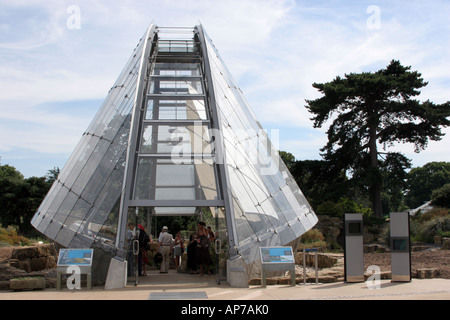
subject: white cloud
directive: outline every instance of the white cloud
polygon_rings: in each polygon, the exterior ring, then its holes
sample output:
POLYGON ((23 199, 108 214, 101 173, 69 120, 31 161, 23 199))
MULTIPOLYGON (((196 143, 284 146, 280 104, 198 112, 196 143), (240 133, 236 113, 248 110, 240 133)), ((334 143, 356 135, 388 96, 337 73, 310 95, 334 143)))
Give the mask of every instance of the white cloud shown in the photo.
MULTIPOLYGON (((9 140, 0 150, 14 150, 15 146, 37 150, 71 152, 74 146, 73 139, 78 126, 85 126, 86 119, 60 113, 46 113, 35 106, 45 102, 104 98, 127 61, 139 39, 152 20, 160 26, 192 26, 201 22, 213 40, 221 55, 260 120, 273 127, 318 130, 318 137, 286 139, 286 144, 295 150, 318 154, 318 150, 324 145, 324 130, 314 129, 303 100, 317 98, 320 94, 310 85, 314 82, 326 82, 345 73, 377 70, 386 66, 391 59, 398 59, 405 65, 411 65, 413 70, 418 70, 430 84, 422 90, 422 98, 440 103, 449 100, 450 78, 448 74, 450 49, 448 17, 450 13, 450 4, 445 1, 422 2, 418 1, 378 1, 381 17, 380 29, 368 30, 366 22, 370 15, 366 12, 368 5, 359 1, 302 2, 290 0, 199 0, 195 1, 161 0, 144 1, 124 0, 118 2, 95 0, 66 1, 52 0, 44 2, 36 0, 0 1, 1 11, 0 38, 0 85, 2 92, 0 99, 0 122, 26 120, 25 126, 0 127, 0 140, 9 140), (79 30, 69 30, 66 25, 67 9, 71 4, 80 7, 81 23, 79 30), (55 141, 55 133, 65 127, 70 135, 60 134, 55 141), (34 134, 27 130, 27 123, 33 123, 34 134), (14 134, 13 140, 4 138, 14 134)), ((450 157, 442 147, 450 138, 445 137, 443 141, 429 146, 426 153, 450 161, 450 157)), ((410 155, 416 159, 425 157, 425 153, 410 155)))

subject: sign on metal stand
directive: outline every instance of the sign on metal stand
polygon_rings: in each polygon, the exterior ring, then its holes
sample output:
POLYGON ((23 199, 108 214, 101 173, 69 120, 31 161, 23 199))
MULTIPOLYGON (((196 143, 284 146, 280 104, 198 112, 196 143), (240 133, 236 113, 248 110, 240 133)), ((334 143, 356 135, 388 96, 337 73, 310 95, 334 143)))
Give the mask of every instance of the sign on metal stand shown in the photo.
POLYGON ((87 289, 92 289, 91 280, 91 273, 93 258, 93 249, 60 249, 59 254, 57 265, 57 289, 61 291, 61 278, 63 274, 68 274, 72 275, 67 279, 67 287, 70 289, 81 289, 81 275, 86 273, 87 277, 87 289))
POLYGON ((266 272, 271 271, 289 271, 291 278, 291 286, 295 286, 295 261, 292 249, 292 247, 261 247, 260 251, 262 266, 262 276, 261 283, 262 287, 266 288, 266 272))

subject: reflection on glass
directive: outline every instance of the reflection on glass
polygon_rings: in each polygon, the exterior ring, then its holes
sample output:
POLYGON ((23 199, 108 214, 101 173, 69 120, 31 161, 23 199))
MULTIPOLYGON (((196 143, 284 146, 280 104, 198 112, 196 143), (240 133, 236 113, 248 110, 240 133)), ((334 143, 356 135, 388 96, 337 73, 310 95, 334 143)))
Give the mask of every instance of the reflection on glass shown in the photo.
POLYGON ((147 103, 147 109, 145 115, 145 120, 206 120, 207 118, 204 99, 185 99, 181 100, 159 99, 149 99, 147 103))
POLYGON ((145 124, 143 129, 140 152, 146 154, 169 154, 173 155, 174 159, 180 157, 188 157, 192 154, 200 154, 211 155, 212 149, 209 127, 200 123, 199 124, 180 126, 181 125, 175 126, 152 124, 154 125, 145 124))
POLYGON ((198 80, 187 80, 181 81, 163 80, 153 79, 150 84, 149 90, 149 94, 175 95, 194 95, 203 94, 202 82, 198 80))
POLYGON ((200 159, 193 159, 184 164, 175 164, 169 159, 140 158, 138 165, 135 193, 135 199, 146 200, 215 200, 217 197, 216 179, 214 167, 212 164, 200 159))
POLYGON ((176 77, 185 76, 200 76, 200 65, 197 63, 171 63, 168 62, 164 63, 155 63, 153 66, 151 76, 172 76, 176 77))

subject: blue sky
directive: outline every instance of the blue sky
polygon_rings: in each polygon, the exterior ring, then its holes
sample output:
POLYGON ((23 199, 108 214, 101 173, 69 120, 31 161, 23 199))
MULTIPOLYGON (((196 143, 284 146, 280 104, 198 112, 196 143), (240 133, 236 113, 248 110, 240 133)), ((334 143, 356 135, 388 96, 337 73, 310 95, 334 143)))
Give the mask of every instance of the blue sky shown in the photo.
MULTIPOLYGON (((267 130, 279 129, 279 147, 294 154, 297 159, 320 159, 319 150, 326 142, 325 129, 314 129, 305 105, 305 100, 320 97, 311 83, 331 81, 338 75, 353 72, 376 71, 386 66, 394 58, 418 71, 429 84, 422 91, 420 99, 441 103, 450 100, 450 4, 449 0, 415 1, 305 1, 283 0, 174 0, 121 1, 91 0, 0 1, 0 163, 14 166, 27 177, 42 176, 55 167, 62 168, 123 68, 142 35, 152 21, 161 26, 192 26, 202 23, 262 124, 267 130)), ((398 145, 390 149, 402 152, 412 160, 414 166, 421 166, 430 161, 450 161, 450 129, 446 128, 444 140, 437 142, 431 142, 426 150, 416 154, 412 145, 398 145)))

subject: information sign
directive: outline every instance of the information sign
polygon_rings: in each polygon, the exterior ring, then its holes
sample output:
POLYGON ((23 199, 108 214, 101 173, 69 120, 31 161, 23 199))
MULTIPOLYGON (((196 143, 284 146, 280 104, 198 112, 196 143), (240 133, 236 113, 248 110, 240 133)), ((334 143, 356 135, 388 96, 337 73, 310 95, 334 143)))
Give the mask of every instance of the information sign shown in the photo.
POLYGON ((261 260, 263 264, 266 263, 295 263, 292 247, 262 247, 260 248, 261 256, 261 260))
POLYGON ((292 247, 260 247, 260 251, 262 266, 262 277, 261 281, 262 287, 266 287, 266 272, 271 271, 289 271, 291 276, 291 286, 295 286, 295 261, 293 253, 292 247))
POLYGON ((68 266, 72 265, 87 266, 92 266, 93 249, 60 249, 58 261, 57 266, 68 266))
POLYGON ((60 249, 59 254, 57 265, 57 289, 60 290, 61 288, 61 278, 63 274, 72 274, 67 280, 67 285, 69 289, 74 289, 72 288, 81 289, 81 274, 87 274, 87 285, 88 289, 91 289, 91 271, 93 259, 93 249, 60 249))

